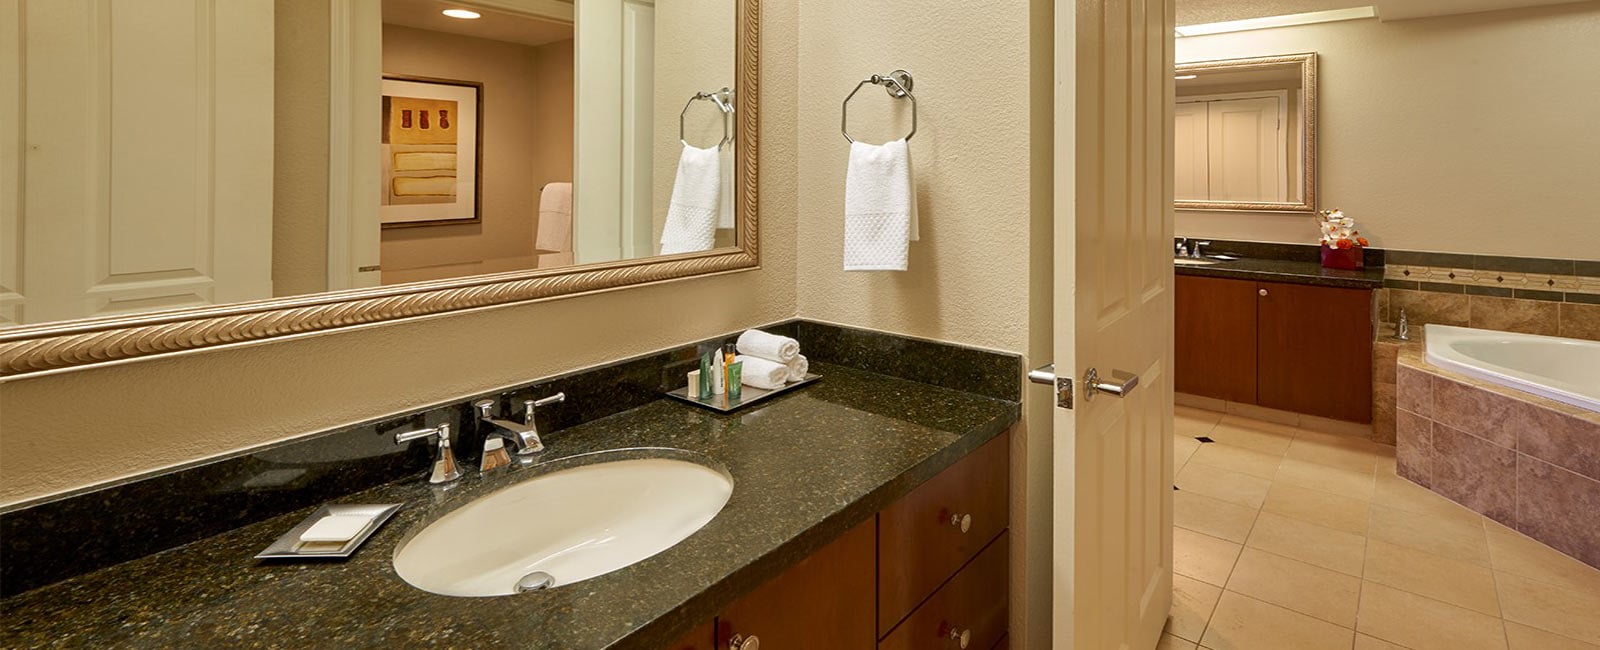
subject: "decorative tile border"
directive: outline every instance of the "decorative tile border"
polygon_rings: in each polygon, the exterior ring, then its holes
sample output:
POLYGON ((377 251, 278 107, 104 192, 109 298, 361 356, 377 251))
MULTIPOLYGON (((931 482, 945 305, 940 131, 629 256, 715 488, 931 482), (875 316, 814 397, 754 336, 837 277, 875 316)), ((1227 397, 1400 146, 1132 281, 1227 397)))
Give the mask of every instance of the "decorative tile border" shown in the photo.
POLYGON ((1592 304, 1600 304, 1600 261, 1568 260, 1470 255, 1405 251, 1388 251, 1384 285, 1389 288, 1495 297, 1592 304))

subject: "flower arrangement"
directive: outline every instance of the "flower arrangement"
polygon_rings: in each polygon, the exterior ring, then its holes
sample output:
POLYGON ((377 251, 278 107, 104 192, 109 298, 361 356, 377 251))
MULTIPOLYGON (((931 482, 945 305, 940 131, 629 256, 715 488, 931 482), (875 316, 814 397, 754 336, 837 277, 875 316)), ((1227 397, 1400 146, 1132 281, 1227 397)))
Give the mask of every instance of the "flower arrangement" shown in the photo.
POLYGON ((1337 209, 1320 211, 1319 219, 1322 267, 1352 270, 1364 268, 1364 258, 1363 249, 1369 243, 1355 228, 1355 221, 1337 209))

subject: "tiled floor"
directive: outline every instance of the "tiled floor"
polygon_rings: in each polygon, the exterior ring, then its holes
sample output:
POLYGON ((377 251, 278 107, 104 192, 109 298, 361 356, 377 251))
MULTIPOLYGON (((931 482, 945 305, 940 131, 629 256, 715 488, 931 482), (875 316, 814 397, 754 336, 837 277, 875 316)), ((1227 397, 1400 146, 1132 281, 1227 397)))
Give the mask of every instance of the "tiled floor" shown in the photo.
POLYGON ((1393 447, 1180 406, 1176 422, 1175 593, 1173 609, 1159 650, 1286 650, 1355 649, 1468 650, 1479 649, 1541 650, 1600 649, 1600 572, 1395 475, 1393 447), (1200 443, 1196 436, 1210 437, 1215 443, 1200 443))

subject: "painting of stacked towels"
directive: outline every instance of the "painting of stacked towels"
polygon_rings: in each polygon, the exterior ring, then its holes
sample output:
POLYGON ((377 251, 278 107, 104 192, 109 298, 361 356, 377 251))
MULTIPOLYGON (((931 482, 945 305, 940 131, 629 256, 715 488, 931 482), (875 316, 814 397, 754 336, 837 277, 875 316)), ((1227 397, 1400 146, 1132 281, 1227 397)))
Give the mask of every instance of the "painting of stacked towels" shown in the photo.
POLYGON ((771 391, 806 378, 809 368, 806 357, 800 353, 800 344, 794 339, 750 328, 740 335, 736 344, 737 357, 734 361, 742 363, 742 384, 771 391))

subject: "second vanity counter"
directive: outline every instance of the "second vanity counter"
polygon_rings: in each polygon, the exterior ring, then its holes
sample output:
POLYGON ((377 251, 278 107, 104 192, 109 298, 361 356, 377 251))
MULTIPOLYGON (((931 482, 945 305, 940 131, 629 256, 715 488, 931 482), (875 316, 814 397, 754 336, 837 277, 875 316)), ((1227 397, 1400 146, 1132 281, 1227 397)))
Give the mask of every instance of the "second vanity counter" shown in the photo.
MULTIPOLYGON (((406 584, 390 566, 395 549, 408 533, 467 499, 518 479, 469 477, 444 493, 417 477, 337 499, 343 503, 403 502, 407 506, 348 561, 289 564, 255 561, 252 556, 310 512, 306 509, 0 601, 0 647, 382 647, 657 648, 714 617, 731 602, 844 533, 1009 428, 1020 416, 1015 403, 828 364, 813 364, 825 381, 735 415, 722 415, 665 400, 550 434, 540 462, 618 448, 663 447, 690 450, 723 464, 735 480, 731 500, 709 524, 674 547, 622 570, 546 591, 490 598, 441 597, 406 584)), ((517 470, 531 478, 536 469, 517 470)))
POLYGON ((1357 270, 1327 269, 1316 261, 1284 259, 1241 258, 1233 260, 1220 260, 1213 264, 1199 265, 1176 264, 1174 273, 1181 275, 1275 282, 1331 287, 1366 289, 1377 289, 1383 287, 1384 269, 1380 266, 1357 270))

